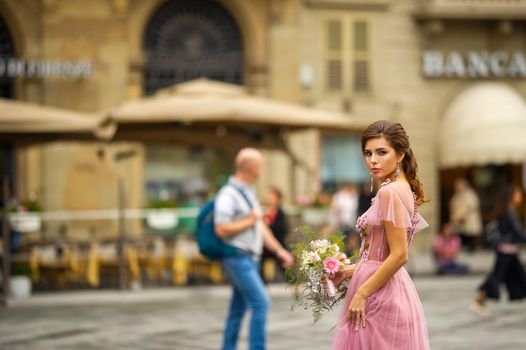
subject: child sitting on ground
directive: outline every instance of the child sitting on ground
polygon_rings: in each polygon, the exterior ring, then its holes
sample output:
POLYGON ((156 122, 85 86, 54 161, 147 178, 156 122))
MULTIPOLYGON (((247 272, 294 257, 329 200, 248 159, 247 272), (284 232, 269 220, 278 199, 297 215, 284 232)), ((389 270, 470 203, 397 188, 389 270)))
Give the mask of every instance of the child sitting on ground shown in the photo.
POLYGON ((461 241, 459 236, 454 233, 453 225, 450 223, 443 224, 442 232, 435 238, 433 246, 436 266, 436 274, 442 275, 447 274, 461 275, 468 273, 468 268, 465 264, 459 263, 455 261, 457 255, 461 247, 461 241))

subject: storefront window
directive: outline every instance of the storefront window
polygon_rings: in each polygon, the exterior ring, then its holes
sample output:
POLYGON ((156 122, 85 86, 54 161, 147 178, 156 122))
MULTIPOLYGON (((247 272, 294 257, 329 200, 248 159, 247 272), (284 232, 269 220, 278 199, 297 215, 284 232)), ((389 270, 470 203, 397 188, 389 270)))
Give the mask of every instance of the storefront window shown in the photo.
POLYGON ((145 170, 145 174, 147 197, 151 202, 155 202, 159 200, 171 201, 179 203, 195 199, 193 197, 207 191, 206 180, 203 178, 205 173, 203 158, 204 154, 200 151, 192 152, 181 147, 152 145, 147 146, 145 170))
POLYGON ((206 200, 211 193, 215 192, 228 172, 228 166, 219 160, 220 156, 214 151, 209 149, 185 147, 166 144, 158 144, 156 145, 148 145, 146 149, 145 170, 145 180, 147 205, 164 201, 174 203, 178 206, 183 206, 191 204, 200 204, 206 200))
POLYGON ((363 160, 359 136, 324 136, 322 142, 322 159, 321 178, 324 184, 332 187, 339 184, 347 182, 358 183, 363 183, 370 180, 370 175, 366 169, 363 160))

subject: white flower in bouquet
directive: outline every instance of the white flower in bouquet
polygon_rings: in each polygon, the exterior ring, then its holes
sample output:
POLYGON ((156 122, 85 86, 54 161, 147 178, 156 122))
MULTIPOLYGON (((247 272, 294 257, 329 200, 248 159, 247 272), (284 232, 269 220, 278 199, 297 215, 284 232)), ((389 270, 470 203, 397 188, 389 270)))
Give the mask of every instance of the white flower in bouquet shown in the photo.
POLYGON ((304 251, 302 255, 302 268, 304 269, 320 261, 321 261, 321 259, 319 255, 314 251, 304 251))
POLYGON ((325 311, 332 310, 335 305, 344 298, 348 285, 348 281, 343 282, 338 287, 334 285, 331 278, 335 276, 338 272, 345 270, 351 263, 351 259, 343 252, 344 248, 344 239, 342 235, 338 233, 330 235, 327 239, 312 239, 318 235, 310 230, 306 232, 307 228, 303 227, 303 233, 311 239, 307 241, 300 242, 294 245, 294 254, 296 257, 296 265, 288 270, 289 284, 296 284, 301 283, 303 287, 302 291, 296 297, 295 304, 291 307, 294 309, 301 306, 305 309, 312 308, 314 318, 314 322, 318 321, 325 311))

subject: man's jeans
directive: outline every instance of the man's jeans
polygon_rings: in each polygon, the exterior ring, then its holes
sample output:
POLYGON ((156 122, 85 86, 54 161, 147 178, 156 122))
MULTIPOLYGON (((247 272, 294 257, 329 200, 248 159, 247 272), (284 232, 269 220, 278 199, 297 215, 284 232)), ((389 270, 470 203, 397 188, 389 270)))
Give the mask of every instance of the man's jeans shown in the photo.
POLYGON ((251 309, 251 319, 249 329, 249 350, 260 350, 265 349, 266 337, 266 322, 267 312, 270 306, 270 299, 268 295, 264 284, 259 273, 259 263, 248 256, 241 256, 239 257, 231 257, 223 259, 223 267, 230 280, 233 287, 233 293, 225 328, 223 344, 223 350, 235 350, 242 319, 247 309, 251 309))

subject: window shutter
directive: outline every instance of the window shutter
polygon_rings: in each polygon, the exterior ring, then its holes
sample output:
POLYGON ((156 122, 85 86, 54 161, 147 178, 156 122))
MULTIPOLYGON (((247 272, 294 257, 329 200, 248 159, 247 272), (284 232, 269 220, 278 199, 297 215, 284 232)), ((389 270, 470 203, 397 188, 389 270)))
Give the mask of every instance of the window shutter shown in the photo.
POLYGON ((354 40, 353 47, 353 88, 355 92, 365 92, 369 91, 369 61, 368 48, 369 44, 368 33, 368 24, 364 21, 355 21, 353 27, 353 36, 354 40))
POLYGON ((366 92, 369 90, 368 63, 367 61, 355 60, 354 65, 354 92, 366 92))
POLYGON ((338 20, 329 20, 326 24, 326 34, 327 32, 326 41, 327 45, 326 50, 326 85, 328 90, 334 92, 341 91, 343 87, 343 78, 342 38, 342 23, 338 20))

